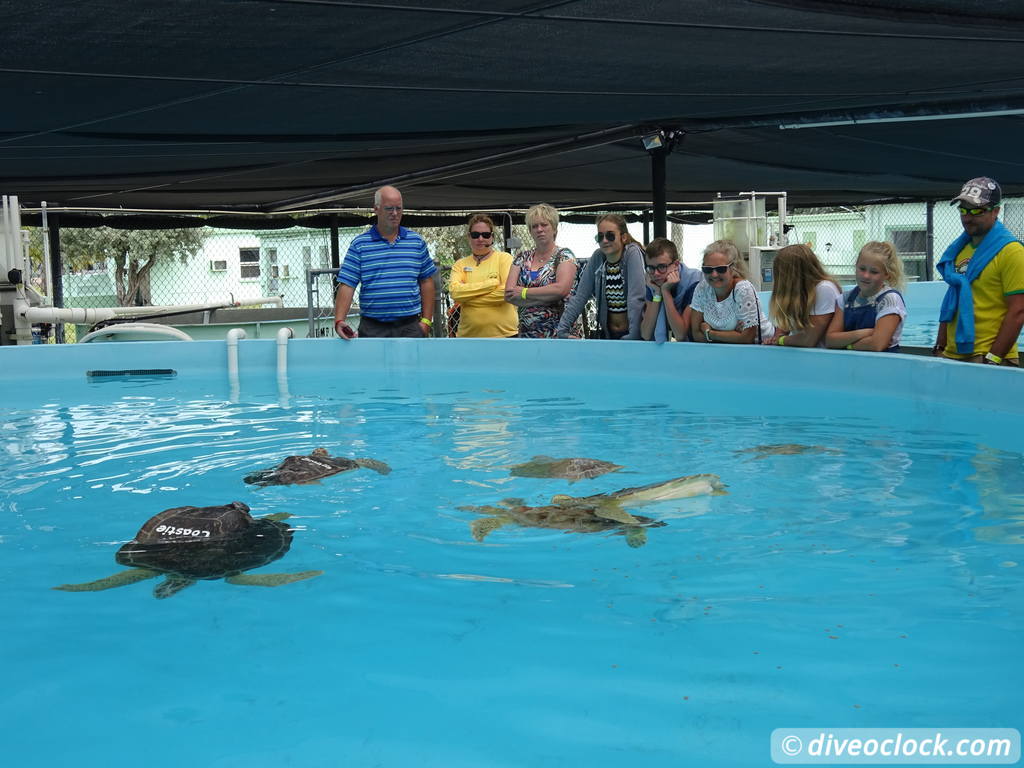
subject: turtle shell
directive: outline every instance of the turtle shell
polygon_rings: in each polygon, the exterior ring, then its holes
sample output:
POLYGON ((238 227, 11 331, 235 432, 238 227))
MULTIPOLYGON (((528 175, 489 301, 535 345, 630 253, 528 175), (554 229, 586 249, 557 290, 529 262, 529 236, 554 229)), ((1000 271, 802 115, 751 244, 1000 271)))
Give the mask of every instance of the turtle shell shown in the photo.
POLYGON ((283 556, 290 548, 293 532, 287 524, 274 520, 252 518, 246 504, 236 501, 226 505, 206 507, 179 507, 166 510, 149 519, 132 540, 121 547, 115 557, 120 565, 175 574, 195 579, 216 579, 265 565, 283 556))
POLYGON ((356 469, 360 466, 357 461, 342 457, 330 457, 324 449, 317 449, 308 455, 287 457, 274 470, 265 470, 253 473, 244 478, 245 483, 263 486, 272 485, 303 484, 311 483, 340 472, 356 469))

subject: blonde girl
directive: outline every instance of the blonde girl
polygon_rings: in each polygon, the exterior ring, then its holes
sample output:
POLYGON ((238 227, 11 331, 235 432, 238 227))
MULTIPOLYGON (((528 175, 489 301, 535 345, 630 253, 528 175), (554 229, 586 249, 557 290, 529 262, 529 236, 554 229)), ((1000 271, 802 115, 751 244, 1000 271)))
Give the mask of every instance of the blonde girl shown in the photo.
POLYGON ((764 344, 776 344, 782 346, 823 347, 826 333, 842 294, 839 284, 828 274, 811 248, 806 244, 786 246, 779 250, 774 261, 774 285, 770 303, 770 316, 776 328, 775 333, 764 340, 764 344))
POLYGON ((904 286, 902 263, 892 243, 874 241, 866 244, 859 253, 856 266, 858 285, 846 291, 830 323, 826 336, 826 344, 829 348, 879 352, 883 351, 898 352, 901 335, 906 314, 906 307, 900 291, 904 286))

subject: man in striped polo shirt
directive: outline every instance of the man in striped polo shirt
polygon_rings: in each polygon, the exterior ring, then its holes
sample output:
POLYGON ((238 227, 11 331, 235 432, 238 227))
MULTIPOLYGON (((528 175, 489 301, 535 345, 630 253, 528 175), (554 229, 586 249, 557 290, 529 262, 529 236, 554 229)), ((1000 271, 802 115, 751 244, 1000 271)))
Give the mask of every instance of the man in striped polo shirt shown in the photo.
POLYGON ((422 235, 400 226, 403 209, 401 192, 392 186, 385 186, 375 191, 374 210, 378 222, 353 240, 337 275, 338 286, 335 303, 335 331, 342 339, 349 340, 360 336, 368 338, 422 337, 430 335, 435 294, 433 279, 436 270, 422 235), (360 291, 361 314, 358 334, 346 321, 357 286, 361 286, 360 291))

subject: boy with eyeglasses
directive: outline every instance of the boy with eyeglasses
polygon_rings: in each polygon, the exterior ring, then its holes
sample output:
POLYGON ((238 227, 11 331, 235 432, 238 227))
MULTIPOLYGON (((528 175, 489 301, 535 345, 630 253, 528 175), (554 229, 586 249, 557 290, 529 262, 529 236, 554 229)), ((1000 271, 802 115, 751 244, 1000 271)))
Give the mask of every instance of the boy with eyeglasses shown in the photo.
POLYGON ((1001 200, 1001 188, 997 182, 987 176, 968 180, 950 205, 958 205, 963 232, 944 252, 937 266, 938 271, 949 285, 940 310, 940 324, 933 353, 952 359, 985 364, 1019 366, 1017 339, 1024 324, 1024 246, 998 219, 1001 200))
POLYGON ((641 336, 644 340, 667 341, 670 333, 679 341, 689 341, 690 303, 695 289, 702 279, 702 271, 688 267, 681 262, 675 244, 667 238, 656 238, 646 247, 645 264, 647 279, 645 308, 641 324, 641 336))

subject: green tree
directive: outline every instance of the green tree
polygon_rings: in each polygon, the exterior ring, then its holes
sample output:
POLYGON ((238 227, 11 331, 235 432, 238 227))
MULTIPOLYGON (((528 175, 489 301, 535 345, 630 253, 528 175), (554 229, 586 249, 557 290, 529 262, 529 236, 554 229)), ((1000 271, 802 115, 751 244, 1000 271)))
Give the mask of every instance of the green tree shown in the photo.
POLYGON ((151 305, 150 274, 155 264, 162 260, 177 259, 183 264, 201 252, 206 234, 205 228, 190 228, 159 230, 123 230, 100 227, 96 228, 65 228, 61 230, 61 253, 65 271, 83 271, 105 261, 112 262, 117 301, 120 306, 142 306, 151 305))

